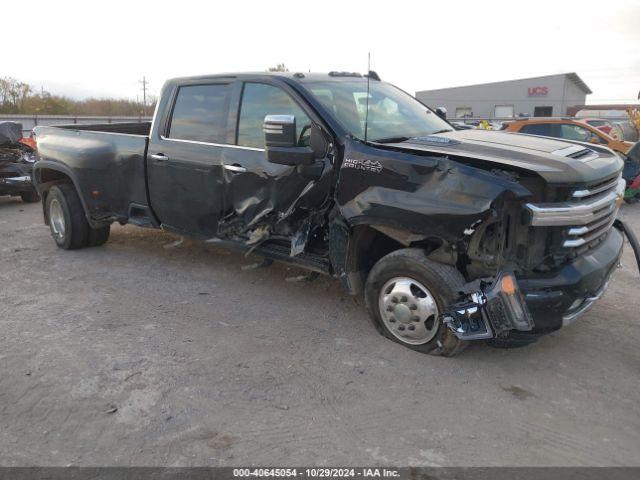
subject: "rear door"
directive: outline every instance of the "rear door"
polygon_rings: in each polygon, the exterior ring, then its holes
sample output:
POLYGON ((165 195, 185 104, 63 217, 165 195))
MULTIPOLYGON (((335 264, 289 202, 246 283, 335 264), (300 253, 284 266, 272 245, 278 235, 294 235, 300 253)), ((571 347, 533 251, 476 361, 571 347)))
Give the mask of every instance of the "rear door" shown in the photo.
POLYGON ((222 210, 223 190, 222 156, 227 137, 227 127, 229 119, 229 106, 234 85, 229 82, 177 85, 171 93, 172 99, 164 116, 165 122, 150 139, 147 158, 149 194, 152 208, 164 227, 199 237, 211 237, 216 235, 222 210))

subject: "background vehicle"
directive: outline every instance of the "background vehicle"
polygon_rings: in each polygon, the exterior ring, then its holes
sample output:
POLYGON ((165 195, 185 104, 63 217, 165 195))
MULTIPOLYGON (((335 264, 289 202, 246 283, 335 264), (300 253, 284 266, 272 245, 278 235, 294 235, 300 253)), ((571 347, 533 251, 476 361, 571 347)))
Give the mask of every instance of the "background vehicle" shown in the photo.
POLYGON ((461 121, 452 121, 450 122, 454 129, 459 130, 469 130, 474 129, 477 127, 476 126, 469 124, 467 124, 461 121))
POLYGON ((591 126, 596 128, 606 134, 615 139, 620 140, 620 138, 612 135, 611 134, 614 127, 612 123, 606 120, 594 118, 585 118, 581 120, 591 126))
MULTIPOLYGON (((505 123, 505 131, 559 138, 567 140, 592 143, 606 146, 618 153, 625 162, 623 177, 629 186, 634 182, 640 173, 640 161, 628 158, 627 154, 635 144, 631 142, 615 140, 591 123, 593 119, 553 118, 529 118, 505 123)), ((638 191, 628 187, 624 195, 628 199, 634 198, 638 191)))
POLYGON ((32 172, 35 159, 35 150, 22 137, 22 125, 14 122, 0 122, 0 195, 20 196, 24 202, 38 202, 39 197, 32 182, 32 172))
POLYGON ((625 194, 625 199, 630 202, 638 200, 640 193, 640 142, 637 142, 628 153, 623 172, 623 177, 629 178, 627 185, 627 190, 625 194))
POLYGON ((592 109, 592 107, 579 110, 575 113, 575 119, 591 118, 595 118, 608 121, 613 125, 613 129, 608 135, 615 139, 635 142, 639 140, 640 125, 637 121, 637 114, 638 110, 632 106, 616 106, 610 105, 611 109, 592 109))
POLYGON ((503 129, 510 132, 514 132, 558 138, 572 141, 587 142, 606 146, 619 153, 626 155, 629 150, 633 146, 632 142, 615 140, 597 127, 590 124, 591 119, 557 118, 532 118, 522 119, 506 122, 503 129))
POLYGON ((462 350, 468 340, 489 339, 494 342, 527 342, 572 322, 590 308, 602 293, 622 251, 624 224, 615 219, 624 183, 620 178, 623 162, 606 148, 499 132, 475 130, 457 131, 428 108, 371 72, 365 77, 355 73, 333 72, 326 74, 281 73, 225 75, 174 79, 166 82, 152 123, 53 127, 37 127, 38 158, 34 179, 43 198, 45 220, 58 247, 69 249, 105 243, 112 221, 158 227, 287 262, 339 278, 350 294, 363 295, 374 326, 386 337, 421 352, 451 356, 462 350))

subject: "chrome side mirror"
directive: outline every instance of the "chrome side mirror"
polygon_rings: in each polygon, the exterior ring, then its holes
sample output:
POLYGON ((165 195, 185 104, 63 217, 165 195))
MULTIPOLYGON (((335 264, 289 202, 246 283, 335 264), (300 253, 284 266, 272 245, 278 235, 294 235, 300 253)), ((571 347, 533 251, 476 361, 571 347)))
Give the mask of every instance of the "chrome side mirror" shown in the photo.
POLYGON ((267 115, 264 120, 263 129, 265 136, 265 143, 266 147, 296 147, 298 140, 296 136, 296 121, 294 115, 267 115))
POLYGON ((271 163, 287 165, 309 165, 313 164, 315 156, 313 150, 308 147, 299 147, 296 132, 296 123, 294 115, 267 115, 264 120, 263 129, 265 136, 265 143, 267 160, 271 163))

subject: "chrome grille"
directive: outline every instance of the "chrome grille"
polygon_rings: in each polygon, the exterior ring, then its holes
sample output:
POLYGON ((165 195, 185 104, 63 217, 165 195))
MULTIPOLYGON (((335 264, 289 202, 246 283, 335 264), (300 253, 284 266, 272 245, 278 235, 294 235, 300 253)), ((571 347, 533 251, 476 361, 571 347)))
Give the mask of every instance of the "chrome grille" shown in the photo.
POLYGON ((588 198, 596 195, 602 192, 614 190, 617 186, 619 181, 620 181, 620 177, 618 177, 613 179, 602 182, 597 183, 593 185, 586 189, 578 190, 574 191, 572 195, 573 198, 588 198))
POLYGON ((614 223, 620 202, 624 195, 625 181, 619 177, 594 184, 585 189, 577 190, 572 193, 570 201, 559 203, 533 204, 527 204, 527 208, 531 213, 531 225, 543 227, 566 227, 566 238, 563 242, 563 247, 570 248, 583 246, 596 240, 609 231, 614 223))

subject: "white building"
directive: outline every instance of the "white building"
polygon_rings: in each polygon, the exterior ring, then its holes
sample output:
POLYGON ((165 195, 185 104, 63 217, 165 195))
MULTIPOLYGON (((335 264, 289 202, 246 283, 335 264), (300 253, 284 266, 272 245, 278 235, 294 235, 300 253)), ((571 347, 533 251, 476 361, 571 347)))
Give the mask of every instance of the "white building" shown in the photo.
POLYGON ((416 98, 432 108, 445 107, 449 118, 479 117, 484 118, 507 118, 521 116, 567 116, 567 109, 572 106, 585 104, 587 94, 593 93, 576 73, 561 74, 482 84, 416 92, 416 98))

